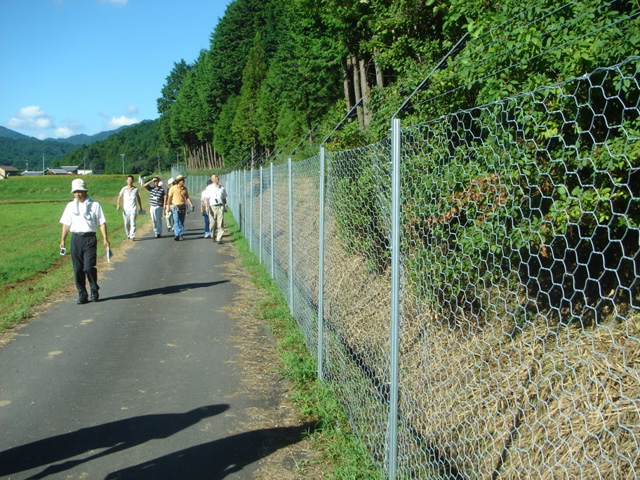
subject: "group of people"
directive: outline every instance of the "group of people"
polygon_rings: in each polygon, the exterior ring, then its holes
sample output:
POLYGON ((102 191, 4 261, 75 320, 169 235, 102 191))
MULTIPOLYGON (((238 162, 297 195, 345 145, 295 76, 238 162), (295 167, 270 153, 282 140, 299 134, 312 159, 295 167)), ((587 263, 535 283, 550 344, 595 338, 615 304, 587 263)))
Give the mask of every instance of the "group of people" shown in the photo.
MULTIPOLYGON (((78 297, 77 304, 86 304, 90 300, 96 302, 99 298, 99 286, 97 280, 97 241, 96 232, 100 230, 105 248, 110 249, 105 216, 100 203, 90 198, 84 179, 74 179, 70 189, 75 199, 67 204, 60 220, 62 227, 60 247, 62 256, 66 253, 65 247, 66 237, 71 233, 71 254, 78 297), (90 295, 87 289, 87 279, 89 283, 90 295)), ((184 223, 188 207, 193 213, 194 207, 186 187, 184 175, 179 175, 174 179, 169 179, 169 189, 165 190, 159 177, 155 176, 142 185, 149 191, 150 213, 153 224, 154 234, 158 238, 162 237, 163 219, 167 218, 167 229, 174 232, 174 241, 184 240, 184 223)), ((201 196, 201 210, 205 223, 204 238, 213 238, 217 243, 222 243, 224 224, 223 216, 226 209, 227 197, 225 188, 219 185, 219 177, 213 174, 201 196)), ((137 214, 143 209, 139 190, 134 185, 134 178, 130 174, 126 180, 126 185, 120 190, 116 202, 116 209, 120 211, 121 203, 125 231, 129 240, 135 241, 137 214)))

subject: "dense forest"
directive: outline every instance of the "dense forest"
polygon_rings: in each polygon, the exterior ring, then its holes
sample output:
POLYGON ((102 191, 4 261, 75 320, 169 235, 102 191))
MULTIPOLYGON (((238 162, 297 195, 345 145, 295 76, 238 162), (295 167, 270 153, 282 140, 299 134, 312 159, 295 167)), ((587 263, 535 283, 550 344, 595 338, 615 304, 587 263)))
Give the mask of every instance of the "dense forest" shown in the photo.
MULTIPOLYGON (((65 162, 65 157, 82 145, 89 145, 106 139, 127 127, 122 127, 116 130, 107 131, 92 135, 81 134, 62 139, 48 139, 42 140, 22 134, 0 126, 0 164, 12 166, 21 170, 40 170, 44 168, 55 167, 63 165, 72 165, 65 162)), ((72 164, 82 166, 82 162, 72 164)))
POLYGON ((43 161, 46 163, 45 168, 52 166, 51 158, 62 158, 66 155, 78 147, 69 143, 64 143, 53 140, 46 140, 42 141, 37 139, 28 137, 24 138, 13 138, 0 136, 0 152, 2 152, 0 162, 3 165, 13 166, 21 170, 42 170, 43 161))
POLYGON ((83 145, 64 158, 60 163, 66 165, 77 165, 107 173, 122 173, 124 154, 124 167, 126 173, 147 173, 168 168, 171 164, 176 162, 176 153, 168 149, 161 140, 158 133, 158 121, 144 121, 138 124, 127 127, 103 141, 88 145, 83 145))
POLYGON ((615 28, 603 28, 638 12, 638 2, 588 0, 561 5, 551 0, 536 3, 530 0, 454 0, 447 2, 416 0, 237 0, 231 3, 212 33, 209 49, 203 49, 195 63, 176 62, 158 99, 159 127, 162 138, 171 148, 184 150, 189 167, 228 167, 258 163, 280 151, 288 155, 303 139, 305 146, 316 146, 359 101, 356 119, 334 139, 338 148, 370 143, 388 132, 390 117, 441 59, 462 39, 455 53, 468 59, 465 65, 445 62, 430 79, 429 96, 440 100, 418 103, 409 111, 423 120, 580 75, 620 61, 640 49, 640 30, 637 16, 615 28), (569 52, 557 47, 571 42, 569 52), (454 90, 456 95, 443 95, 454 90))

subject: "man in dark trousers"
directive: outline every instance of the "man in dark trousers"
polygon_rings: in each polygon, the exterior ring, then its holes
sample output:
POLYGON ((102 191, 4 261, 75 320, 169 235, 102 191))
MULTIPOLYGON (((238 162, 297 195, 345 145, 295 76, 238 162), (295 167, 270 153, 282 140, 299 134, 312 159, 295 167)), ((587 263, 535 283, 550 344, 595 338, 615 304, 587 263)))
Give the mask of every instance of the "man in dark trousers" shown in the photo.
POLYGON ((105 248, 111 247, 107 235, 106 219, 100 204, 90 198, 84 180, 75 178, 72 182, 71 191, 75 198, 67 204, 60 220, 62 231, 60 246, 63 255, 65 247, 65 241, 68 233, 72 232, 71 251, 75 279, 78 295, 77 304, 85 304, 89 302, 86 286, 86 279, 88 278, 91 291, 91 300, 95 302, 99 299, 96 267, 97 255, 97 243, 96 232, 99 227, 105 248))

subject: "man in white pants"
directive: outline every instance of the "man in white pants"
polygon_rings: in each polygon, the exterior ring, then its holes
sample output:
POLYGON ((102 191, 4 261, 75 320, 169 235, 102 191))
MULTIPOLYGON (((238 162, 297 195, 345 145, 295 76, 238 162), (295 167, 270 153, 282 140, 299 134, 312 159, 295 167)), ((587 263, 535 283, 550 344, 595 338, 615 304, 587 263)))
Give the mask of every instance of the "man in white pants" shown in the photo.
POLYGON ((117 198, 116 205, 118 211, 120 208, 120 201, 123 200, 123 213, 124 227, 128 237, 131 241, 135 240, 136 228, 136 220, 137 212, 136 203, 142 211, 141 198, 137 188, 133 186, 134 179, 132 175, 127 175, 127 185, 122 188, 117 198))
POLYGON ((214 174, 211 177, 211 185, 208 186, 205 191, 205 202, 206 208, 209 213, 209 218, 211 237, 218 243, 222 243, 223 230, 224 212, 226 210, 227 196, 225 188, 219 185, 219 180, 218 175, 214 174))

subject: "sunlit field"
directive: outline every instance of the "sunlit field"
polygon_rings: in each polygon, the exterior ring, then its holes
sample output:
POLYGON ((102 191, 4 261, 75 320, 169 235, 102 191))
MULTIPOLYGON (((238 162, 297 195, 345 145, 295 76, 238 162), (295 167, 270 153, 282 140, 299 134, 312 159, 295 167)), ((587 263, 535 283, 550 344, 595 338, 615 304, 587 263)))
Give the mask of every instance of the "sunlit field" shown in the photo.
MULTIPOLYGON (((59 221, 65 206, 73 197, 70 191, 71 182, 76 176, 42 176, 38 177, 13 177, 0 181, 0 233, 0 331, 28 317, 33 307, 65 284, 73 282, 70 255, 60 257, 59 250, 61 227, 59 221)), ((109 235, 112 246, 116 247, 124 237, 121 212, 115 209, 117 195, 126 182, 122 176, 90 176, 82 177, 86 182, 90 197, 100 202, 106 215, 109 235)), ((148 191, 140 189, 144 209, 148 207, 148 191)), ((104 248, 99 240, 98 245, 98 257, 104 256, 104 248)), ((140 216, 137 221, 141 224, 148 220, 148 216, 140 216)), ((70 237, 66 237, 69 248, 70 237)))

